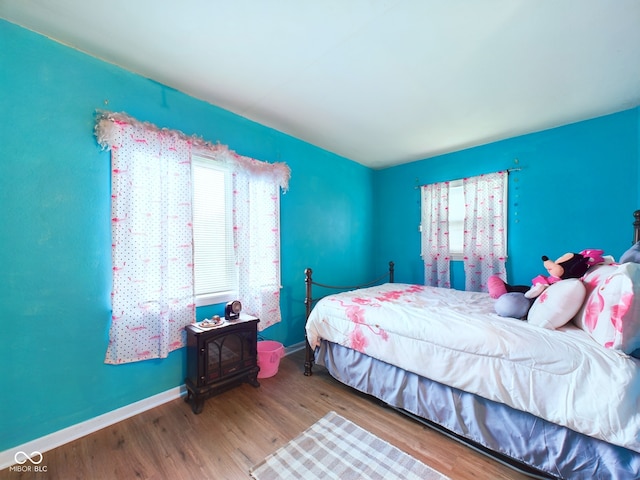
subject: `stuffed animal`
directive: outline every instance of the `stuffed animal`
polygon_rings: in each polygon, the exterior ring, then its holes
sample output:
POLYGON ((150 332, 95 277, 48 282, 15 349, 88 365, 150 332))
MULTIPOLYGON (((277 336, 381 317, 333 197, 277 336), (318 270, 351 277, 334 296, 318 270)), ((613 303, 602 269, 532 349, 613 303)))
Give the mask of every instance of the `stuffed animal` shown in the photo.
POLYGON ((602 250, 587 249, 579 253, 567 253, 563 255, 555 261, 550 260, 547 256, 542 256, 543 265, 549 274, 548 278, 542 275, 535 277, 532 281, 533 287, 524 295, 528 298, 535 298, 541 294, 548 286, 561 280, 572 278, 579 278, 583 276, 591 266, 605 262, 602 250))
POLYGON ((549 285, 565 279, 582 277, 590 267, 604 262, 603 250, 588 249, 578 253, 566 253, 553 262, 546 256, 542 256, 543 265, 549 274, 548 278, 540 274, 532 280, 532 286, 512 286, 503 281, 499 276, 495 275, 488 279, 488 287, 490 296, 496 300, 495 312, 502 316, 525 319, 529 309, 535 300, 549 285))

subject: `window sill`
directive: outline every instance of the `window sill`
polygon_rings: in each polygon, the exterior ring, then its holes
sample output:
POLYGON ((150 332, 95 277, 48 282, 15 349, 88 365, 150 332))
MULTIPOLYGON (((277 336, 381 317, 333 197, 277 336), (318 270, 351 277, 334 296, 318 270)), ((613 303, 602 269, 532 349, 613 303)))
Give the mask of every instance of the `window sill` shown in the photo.
POLYGON ((237 299, 238 293, 237 291, 227 291, 225 292, 221 292, 209 294, 199 295, 196 296, 196 307, 200 307, 224 303, 237 299))

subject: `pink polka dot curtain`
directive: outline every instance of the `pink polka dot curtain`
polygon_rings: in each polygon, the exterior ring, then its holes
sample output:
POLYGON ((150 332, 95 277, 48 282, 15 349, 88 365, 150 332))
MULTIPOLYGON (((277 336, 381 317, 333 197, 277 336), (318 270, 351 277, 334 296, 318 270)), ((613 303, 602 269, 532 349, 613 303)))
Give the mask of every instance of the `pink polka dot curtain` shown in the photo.
POLYGON ((233 175, 234 181, 233 203, 234 207, 234 247, 238 266, 239 296, 243 304, 243 310, 259 318, 258 329, 262 330, 281 321, 280 302, 280 236, 279 193, 277 185, 265 179, 253 178, 245 174, 237 173, 233 175))
POLYGON ((464 254, 465 289, 469 291, 487 291, 487 279, 492 275, 497 274, 505 278, 506 248, 506 212, 508 172, 503 171, 495 173, 487 174, 463 179, 463 185, 465 201, 464 242, 463 250, 464 254))
POLYGON ((422 231, 421 238, 421 254, 424 262, 425 276, 425 285, 450 288, 450 260, 448 216, 448 196, 449 182, 443 182, 421 186, 422 215, 421 222, 422 231))
POLYGON ((115 121, 108 124, 112 172, 112 266, 113 270, 112 319, 105 363, 116 364, 167 357, 170 352, 184 345, 184 327, 195 320, 195 305, 193 293, 191 207, 191 143, 168 132, 144 128, 127 122, 115 121))
POLYGON ((112 319, 105 363, 116 364, 167 357, 170 352, 185 345, 184 327, 195 321, 193 262, 191 155, 193 149, 205 150, 207 155, 228 165, 234 173, 234 232, 236 257, 239 271, 239 297, 244 306, 243 310, 262 319, 259 326, 263 329, 280 321, 279 293, 280 273, 279 188, 287 189, 291 170, 283 163, 270 164, 238 155, 225 147, 137 121, 124 114, 103 111, 97 116, 96 133, 100 146, 111 150, 112 182, 112 262, 113 268, 112 319))

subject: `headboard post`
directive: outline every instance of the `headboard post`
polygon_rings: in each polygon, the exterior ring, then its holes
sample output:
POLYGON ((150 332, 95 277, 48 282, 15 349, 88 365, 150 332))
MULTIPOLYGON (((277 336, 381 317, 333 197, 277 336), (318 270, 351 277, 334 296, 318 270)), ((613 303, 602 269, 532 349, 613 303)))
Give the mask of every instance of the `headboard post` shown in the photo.
POLYGON ((313 273, 311 268, 306 268, 304 272, 305 274, 305 278, 306 294, 305 298, 306 312, 306 318, 308 318, 310 314, 312 305, 312 273, 313 273))
POLYGON ((395 262, 391 261, 389 263, 389 283, 394 283, 394 263, 395 262))
POLYGON ((308 337, 306 331, 306 322, 311 314, 313 300, 312 293, 312 268, 306 268, 304 272, 305 274, 305 281, 306 291, 305 300, 304 300, 306 309, 305 322, 305 354, 304 375, 308 376, 312 375, 313 357, 313 351, 308 341, 308 337))
POLYGON ((633 244, 635 244, 640 241, 640 210, 636 210, 633 215, 634 215, 635 220, 633 226, 634 224, 634 237, 633 244))

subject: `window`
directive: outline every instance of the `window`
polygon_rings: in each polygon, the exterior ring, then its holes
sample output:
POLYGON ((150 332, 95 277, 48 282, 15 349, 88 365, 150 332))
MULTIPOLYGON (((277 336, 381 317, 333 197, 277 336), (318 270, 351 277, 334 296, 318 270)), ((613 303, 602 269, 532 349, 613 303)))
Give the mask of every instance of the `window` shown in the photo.
POLYGON ((112 319, 105 363, 118 364, 156 358, 166 358, 169 353, 184 346, 184 327, 196 321, 195 306, 222 302, 241 297, 245 312, 260 318, 260 331, 281 321, 279 271, 280 260, 279 189, 287 190, 291 169, 283 162, 269 163, 242 156, 219 144, 214 145, 202 140, 136 120, 124 114, 103 111, 98 117, 95 132, 100 145, 111 151, 112 181, 111 205, 112 255, 112 319), (257 188, 258 196, 248 197, 257 188))
POLYGON ((434 286, 450 288, 450 260, 463 260, 465 273, 465 289, 471 291, 486 291, 486 280, 493 274, 504 275, 506 256, 506 219, 508 175, 505 171, 465 178, 460 181, 442 182, 421 186, 421 253, 425 266, 425 284, 434 286))
POLYGON ((238 280, 233 244, 232 200, 231 174, 228 169, 219 162, 203 155, 193 154, 192 159, 193 195, 194 278, 196 301, 197 306, 221 303, 237 298, 238 280))

